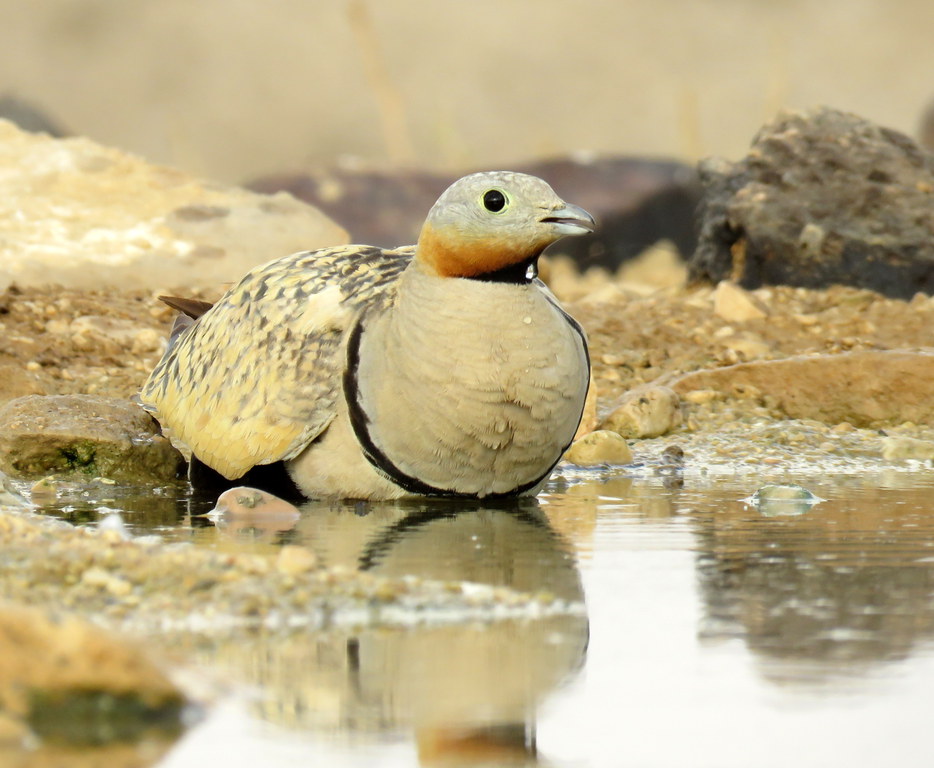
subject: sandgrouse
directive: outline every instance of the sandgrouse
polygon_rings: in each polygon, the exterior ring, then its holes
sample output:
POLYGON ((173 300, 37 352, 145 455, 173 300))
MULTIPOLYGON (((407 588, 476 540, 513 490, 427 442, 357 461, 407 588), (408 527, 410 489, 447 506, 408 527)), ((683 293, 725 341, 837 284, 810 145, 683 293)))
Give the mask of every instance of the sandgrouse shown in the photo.
POLYGON ((257 467, 281 461, 304 496, 385 499, 416 495, 483 498, 536 494, 575 435, 590 380, 585 334, 537 277, 537 259, 545 247, 564 236, 591 232, 595 222, 585 210, 563 202, 542 179, 512 172, 484 172, 462 177, 444 192, 428 214, 416 245, 389 250, 355 244, 295 254, 255 268, 214 304, 182 303, 192 317, 178 320, 169 347, 141 390, 140 401, 196 458, 231 481, 257 467))

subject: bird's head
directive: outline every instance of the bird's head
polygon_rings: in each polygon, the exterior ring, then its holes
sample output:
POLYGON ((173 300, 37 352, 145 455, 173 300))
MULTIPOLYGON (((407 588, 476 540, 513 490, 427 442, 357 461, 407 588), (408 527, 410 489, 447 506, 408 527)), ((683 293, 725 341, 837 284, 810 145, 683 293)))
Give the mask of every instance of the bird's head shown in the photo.
POLYGON ((562 201, 545 181, 533 176, 511 172, 483 172, 469 175, 458 180, 443 193, 429 213, 418 240, 416 259, 427 270, 439 276, 502 280, 521 282, 534 273, 536 261, 546 247, 564 236, 585 234, 594 230, 594 220, 585 210, 562 201))

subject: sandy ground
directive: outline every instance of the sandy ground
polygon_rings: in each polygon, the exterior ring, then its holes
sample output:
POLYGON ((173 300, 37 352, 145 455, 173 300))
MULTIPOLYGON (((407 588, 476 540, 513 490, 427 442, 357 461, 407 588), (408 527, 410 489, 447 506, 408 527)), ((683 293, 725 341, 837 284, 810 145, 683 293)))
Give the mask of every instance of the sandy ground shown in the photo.
MULTIPOLYGON (((801 354, 866 349, 890 349, 934 346, 931 318, 934 302, 920 295, 910 302, 884 298, 870 291, 837 286, 825 291, 783 287, 764 288, 752 293, 770 313, 764 318, 731 323, 714 313, 712 286, 684 286, 682 268, 664 251, 656 249, 614 275, 596 269, 582 276, 560 262, 545 270, 556 292, 588 332, 596 388, 603 411, 620 395, 635 386, 669 375, 759 359, 777 359, 801 354)), ((149 293, 113 290, 99 292, 57 288, 12 288, 0 296, 0 368, 6 371, 7 386, 49 394, 89 393, 132 397, 158 359, 174 313, 149 293)))

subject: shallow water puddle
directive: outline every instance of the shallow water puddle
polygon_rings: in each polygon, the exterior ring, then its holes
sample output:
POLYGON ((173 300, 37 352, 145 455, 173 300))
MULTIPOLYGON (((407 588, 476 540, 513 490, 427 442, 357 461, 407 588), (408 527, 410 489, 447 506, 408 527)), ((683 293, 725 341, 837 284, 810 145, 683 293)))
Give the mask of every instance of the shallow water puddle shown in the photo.
MULTIPOLYGON (((235 638, 172 638, 172 645, 234 683, 236 689, 157 764, 177 768, 224 762, 229 764, 363 766, 543 764, 553 766, 721 766, 932 765, 934 745, 927 734, 934 701, 934 476, 920 472, 779 478, 805 486, 824 501, 808 506, 753 507, 742 501, 767 482, 759 478, 711 477, 558 480, 537 504, 517 508, 442 504, 394 505, 308 504, 296 524, 239 520, 217 527, 189 514, 203 509, 125 512, 126 523, 135 534, 151 532, 212 547, 267 552, 284 542, 306 545, 326 564, 378 573, 497 584, 525 591, 547 591, 585 607, 549 618, 443 622, 392 628, 344 628, 321 633, 255 633, 235 638)), ((133 510, 129 498, 104 505, 133 510)))

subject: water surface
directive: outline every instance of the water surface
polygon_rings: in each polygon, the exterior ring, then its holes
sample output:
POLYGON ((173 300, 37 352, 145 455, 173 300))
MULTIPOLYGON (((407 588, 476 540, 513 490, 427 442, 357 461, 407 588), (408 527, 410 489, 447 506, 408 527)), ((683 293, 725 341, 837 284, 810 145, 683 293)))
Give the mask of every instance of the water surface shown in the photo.
MULTIPOLYGON (((287 766, 533 765, 556 766, 928 766, 934 763, 934 742, 928 734, 934 687, 934 475, 921 471, 778 478, 805 486, 824 500, 816 505, 756 508, 742 502, 767 480, 747 477, 573 477, 556 480, 537 503, 517 506, 430 503, 402 505, 308 503, 297 522, 242 520, 216 526, 197 516, 204 508, 184 502, 115 498, 104 506, 121 509, 131 530, 222 549, 272 552, 284 542, 307 545, 324 563, 373 573, 476 582, 556 595, 579 607, 561 616, 461 622, 454 617, 395 628, 356 627, 324 632, 255 633, 246 638, 172 638, 186 655, 229 682, 231 692, 157 764, 170 768, 211 764, 287 766)), ((94 521, 99 503, 65 503, 65 514, 94 521)))

